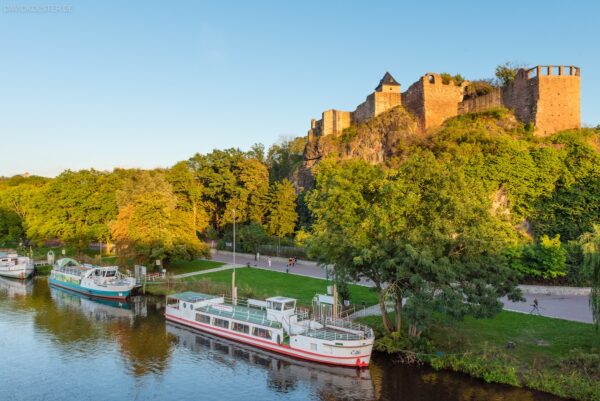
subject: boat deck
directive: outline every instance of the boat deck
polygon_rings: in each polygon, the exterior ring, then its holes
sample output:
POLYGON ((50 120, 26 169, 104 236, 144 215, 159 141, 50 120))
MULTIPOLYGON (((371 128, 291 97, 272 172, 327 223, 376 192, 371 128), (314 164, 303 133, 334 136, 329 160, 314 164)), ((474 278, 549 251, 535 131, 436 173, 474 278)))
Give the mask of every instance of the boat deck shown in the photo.
POLYGON ((220 304, 218 305, 211 305, 198 308, 199 311, 214 315, 226 317, 259 325, 274 328, 280 328, 283 326, 279 322, 267 319, 266 311, 260 309, 237 305, 236 306, 225 304, 220 304))

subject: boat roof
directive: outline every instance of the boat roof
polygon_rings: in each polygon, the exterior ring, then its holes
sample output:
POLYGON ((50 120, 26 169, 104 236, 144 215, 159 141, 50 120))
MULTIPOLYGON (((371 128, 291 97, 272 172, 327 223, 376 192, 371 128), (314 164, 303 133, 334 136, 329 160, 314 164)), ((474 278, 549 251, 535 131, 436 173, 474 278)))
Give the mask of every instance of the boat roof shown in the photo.
POLYGON ((220 298, 219 296, 212 295, 206 294, 190 291, 178 293, 168 295, 169 298, 177 299, 183 301, 192 303, 205 300, 220 298))
POLYGON ((296 301, 296 299, 287 297, 280 296, 276 296, 274 297, 266 298, 267 301, 281 302, 283 303, 291 301, 296 301))

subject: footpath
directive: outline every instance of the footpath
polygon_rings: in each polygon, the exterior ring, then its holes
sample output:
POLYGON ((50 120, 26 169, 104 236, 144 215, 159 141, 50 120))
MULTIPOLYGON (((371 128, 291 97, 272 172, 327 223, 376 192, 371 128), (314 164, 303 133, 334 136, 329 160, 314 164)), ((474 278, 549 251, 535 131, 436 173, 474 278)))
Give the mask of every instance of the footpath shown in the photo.
MULTIPOLYGON (((531 313, 534 298, 538 300, 540 315, 550 317, 586 323, 593 323, 593 317, 589 305, 590 288, 538 286, 520 285, 526 302, 513 302, 505 298, 501 299, 505 310, 522 313, 531 313)), ((288 267, 288 258, 270 257, 271 262, 269 266, 269 256, 260 255, 257 261, 255 255, 240 253, 236 253, 236 267, 250 266, 275 271, 321 279, 327 279, 327 271, 312 261, 298 260, 294 267, 288 267)), ((233 268, 233 252, 212 250, 212 260, 223 262, 229 264, 218 268, 202 271, 179 276, 185 276, 197 274, 205 274, 210 272, 229 269, 233 268)), ((365 316, 381 314, 378 304, 357 313, 365 316)), ((367 286, 373 286, 369 280, 362 280, 356 284, 367 286)))

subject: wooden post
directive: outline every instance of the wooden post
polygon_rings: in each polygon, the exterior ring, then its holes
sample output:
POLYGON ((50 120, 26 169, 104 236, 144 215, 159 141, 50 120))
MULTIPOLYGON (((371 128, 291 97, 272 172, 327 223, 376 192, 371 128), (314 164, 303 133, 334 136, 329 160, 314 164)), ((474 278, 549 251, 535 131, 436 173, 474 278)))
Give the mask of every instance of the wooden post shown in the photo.
POLYGON ((336 284, 334 284, 333 287, 333 306, 332 315, 334 319, 337 319, 338 314, 337 313, 337 297, 338 297, 336 284))
POLYGON ((235 283, 235 269, 234 267, 232 274, 232 294, 231 296, 232 300, 232 304, 235 305, 237 304, 237 293, 235 283))

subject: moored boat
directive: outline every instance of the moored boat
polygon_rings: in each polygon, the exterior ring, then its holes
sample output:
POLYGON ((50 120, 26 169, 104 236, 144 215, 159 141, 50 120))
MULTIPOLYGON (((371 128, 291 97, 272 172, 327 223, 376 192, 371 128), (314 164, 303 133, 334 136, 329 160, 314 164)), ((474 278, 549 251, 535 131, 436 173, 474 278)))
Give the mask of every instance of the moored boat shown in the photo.
POLYGON ((49 280, 49 284, 54 286, 63 288, 83 294, 96 297, 111 299, 126 299, 137 285, 135 278, 125 276, 119 272, 117 266, 112 266, 104 267, 85 264, 80 264, 75 260, 68 258, 64 258, 58 260, 51 272, 49 280))
POLYGON ((232 302, 224 297, 191 292, 168 295, 165 314, 168 320, 204 331, 211 334, 234 340, 285 355, 301 359, 333 365, 355 367, 365 367, 369 365, 374 339, 373 329, 347 320, 320 314, 315 318, 311 318, 309 311, 296 308, 296 299, 281 297, 268 298, 264 301, 251 299, 232 302))
POLYGON ((29 257, 19 256, 15 253, 2 253, 0 256, 0 276, 8 277, 10 278, 25 279, 32 275, 34 271, 34 266, 33 262, 29 257))

